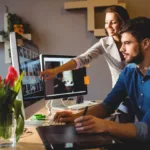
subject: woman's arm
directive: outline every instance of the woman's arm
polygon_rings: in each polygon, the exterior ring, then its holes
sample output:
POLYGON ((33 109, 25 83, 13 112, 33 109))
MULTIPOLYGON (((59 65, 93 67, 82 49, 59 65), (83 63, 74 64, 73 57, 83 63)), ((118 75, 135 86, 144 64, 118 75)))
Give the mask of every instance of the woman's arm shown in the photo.
POLYGON ((59 73, 64 71, 71 70, 75 69, 77 65, 75 61, 76 60, 71 59, 73 60, 71 60, 64 64, 58 67, 51 69, 47 69, 40 73, 40 77, 41 77, 46 80, 52 79, 53 78, 59 73))
POLYGON ((100 40, 99 42, 94 45, 84 53, 80 55, 75 58, 74 58, 68 62, 60 66, 53 69, 48 69, 42 72, 41 72, 40 76, 44 78, 46 80, 54 78, 58 73, 69 70, 77 69, 82 67, 86 65, 87 64, 89 64, 92 60, 97 58, 102 52, 101 48, 102 50, 102 48, 100 40))
POLYGON ((77 65, 75 61, 73 60, 75 59, 71 59, 71 60, 64 64, 58 67, 54 68, 54 70, 56 73, 57 74, 64 71, 71 70, 75 69, 77 65))
POLYGON ((103 54, 103 51, 104 49, 101 43, 103 42, 101 40, 95 44, 85 52, 84 53, 80 55, 73 59, 76 61, 77 67, 76 69, 83 67, 88 64, 95 59, 96 59, 100 56, 99 55, 103 54))

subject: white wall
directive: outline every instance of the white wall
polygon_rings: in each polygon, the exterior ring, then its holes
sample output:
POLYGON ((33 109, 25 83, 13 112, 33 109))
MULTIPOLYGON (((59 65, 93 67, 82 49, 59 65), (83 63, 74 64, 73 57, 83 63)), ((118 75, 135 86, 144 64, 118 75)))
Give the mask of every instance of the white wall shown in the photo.
POLYGON ((5 62, 4 55, 4 44, 2 43, 0 43, 0 77, 1 75, 3 79, 4 78, 6 77, 9 64, 5 64, 4 60, 5 62))

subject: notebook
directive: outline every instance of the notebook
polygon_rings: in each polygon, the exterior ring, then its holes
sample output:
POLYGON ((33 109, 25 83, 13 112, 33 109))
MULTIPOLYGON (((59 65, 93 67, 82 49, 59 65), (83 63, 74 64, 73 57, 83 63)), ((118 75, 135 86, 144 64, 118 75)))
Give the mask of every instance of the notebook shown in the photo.
POLYGON ((64 150, 62 149, 70 150, 68 149, 76 150, 80 148, 94 148, 101 147, 104 145, 120 143, 122 142, 117 139, 117 138, 110 136, 109 135, 104 133, 88 134, 80 134, 76 132, 74 125, 63 125, 59 126, 40 126, 36 128, 39 135, 44 144, 46 149, 49 150, 55 149, 59 149, 64 150))

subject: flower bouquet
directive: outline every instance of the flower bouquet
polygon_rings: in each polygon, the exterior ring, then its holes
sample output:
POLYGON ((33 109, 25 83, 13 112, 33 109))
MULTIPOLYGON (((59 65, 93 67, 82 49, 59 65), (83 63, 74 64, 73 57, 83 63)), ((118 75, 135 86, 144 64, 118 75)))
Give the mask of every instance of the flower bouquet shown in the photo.
POLYGON ((22 104, 20 100, 16 100, 16 98, 19 92, 19 90, 21 86, 21 82, 23 78, 24 74, 24 72, 21 74, 19 78, 18 79, 18 75, 16 71, 13 67, 9 67, 8 72, 6 79, 2 79, 0 75, 0 144, 1 144, 2 139, 8 139, 13 136, 12 135, 13 133, 12 126, 15 127, 15 137, 16 141, 18 141, 20 136, 23 132, 24 126, 24 119, 21 107, 22 107, 22 104), (16 123, 14 124, 14 119, 16 123))

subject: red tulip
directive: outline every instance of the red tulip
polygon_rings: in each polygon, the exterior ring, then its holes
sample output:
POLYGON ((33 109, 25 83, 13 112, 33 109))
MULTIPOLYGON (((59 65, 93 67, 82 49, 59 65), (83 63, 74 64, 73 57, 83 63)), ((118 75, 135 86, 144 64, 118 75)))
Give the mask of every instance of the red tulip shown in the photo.
POLYGON ((18 74, 14 67, 10 66, 8 69, 8 75, 9 73, 13 74, 13 75, 16 81, 18 78, 18 74))
POLYGON ((14 86, 14 82, 18 79, 18 75, 15 69, 11 66, 10 68, 9 66, 8 73, 8 74, 5 81, 5 84, 9 84, 11 88, 12 87, 14 86))

